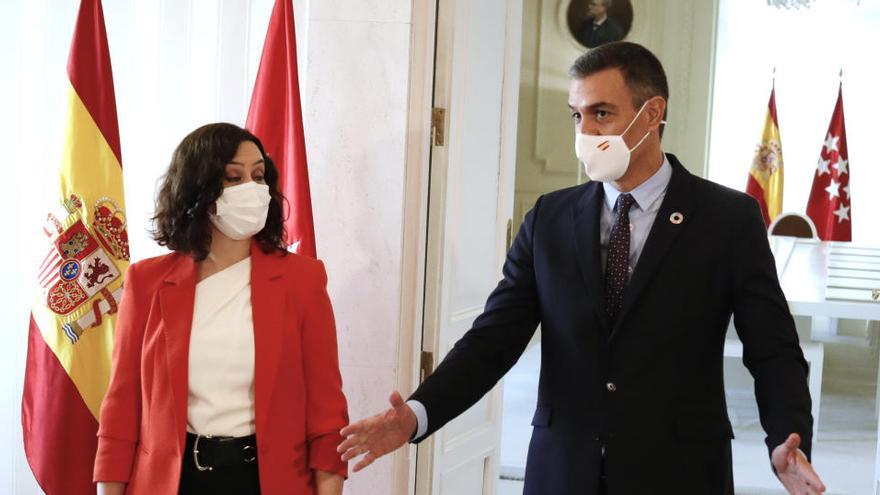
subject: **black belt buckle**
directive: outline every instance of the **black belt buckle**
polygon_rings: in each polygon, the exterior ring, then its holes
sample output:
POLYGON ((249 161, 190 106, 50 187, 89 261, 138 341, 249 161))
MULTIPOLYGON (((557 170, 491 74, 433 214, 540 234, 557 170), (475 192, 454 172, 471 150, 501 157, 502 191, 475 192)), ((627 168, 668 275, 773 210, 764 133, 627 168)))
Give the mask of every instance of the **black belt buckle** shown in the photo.
POLYGON ((251 463, 257 460, 257 454, 253 435, 246 437, 216 437, 212 435, 190 434, 194 438, 192 452, 195 467, 199 472, 213 471, 215 467, 222 467, 235 465, 241 463, 251 463), (200 462, 200 445, 209 455, 208 460, 212 461, 211 465, 200 462))
POLYGON ((204 466, 200 464, 199 459, 199 451, 198 449, 201 438, 211 439, 213 437, 210 435, 203 435, 197 434, 194 442, 193 449, 192 453, 193 453, 194 464, 198 471, 202 472, 207 471, 213 471, 213 466, 204 466))

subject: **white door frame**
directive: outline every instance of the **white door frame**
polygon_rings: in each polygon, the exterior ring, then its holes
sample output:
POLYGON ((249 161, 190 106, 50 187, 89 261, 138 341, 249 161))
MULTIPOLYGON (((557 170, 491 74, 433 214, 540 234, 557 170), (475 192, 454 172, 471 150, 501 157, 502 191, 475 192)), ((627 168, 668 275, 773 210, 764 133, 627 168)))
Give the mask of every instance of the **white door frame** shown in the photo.
MULTIPOLYGON (((434 336, 422 335, 423 326, 428 224, 427 214, 431 152, 431 113, 435 72, 435 52, 437 0, 413 0, 412 5, 412 32, 410 48, 411 53, 406 156, 402 275, 401 331, 398 356, 398 387, 405 396, 420 384, 420 362, 423 340, 433 341, 434 336)), ((508 221, 513 215, 515 185, 516 135, 518 109, 522 36, 522 0, 508 0, 503 86, 502 91, 501 149, 496 233, 497 259, 503 260, 509 243, 508 221)), ((416 486, 416 471, 432 473, 431 443, 429 439, 422 443, 427 447, 418 450, 412 445, 395 453, 393 494, 430 494, 430 475, 419 478, 420 486, 416 486)), ((495 413, 500 420, 500 400, 495 413)), ((434 204, 435 211, 446 206, 434 204)), ((500 277, 501 267, 499 262, 498 273, 500 277)))
MULTIPOLYGON (((434 59, 436 19, 436 0, 413 0, 410 48, 410 71, 407 124, 403 222, 400 321, 400 338, 398 349, 397 387, 405 398, 420 384, 420 364, 424 302, 427 218, 431 148, 431 115, 434 78, 434 59)), ((410 445, 397 451, 394 456, 393 495, 408 495, 415 494, 416 446, 410 445)))

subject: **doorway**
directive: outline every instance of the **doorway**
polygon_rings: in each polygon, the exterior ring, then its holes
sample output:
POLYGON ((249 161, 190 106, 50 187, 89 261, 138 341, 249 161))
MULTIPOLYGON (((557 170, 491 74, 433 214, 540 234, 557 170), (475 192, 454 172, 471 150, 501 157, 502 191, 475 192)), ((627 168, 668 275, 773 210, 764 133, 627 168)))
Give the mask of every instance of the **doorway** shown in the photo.
MULTIPOLYGON (((431 123, 425 241, 424 302, 421 344, 423 375, 428 374, 467 330, 482 311, 486 298, 499 280, 507 246, 513 207, 513 171, 515 163, 516 120, 519 86, 521 0, 445 0, 433 2, 434 58, 431 94, 431 123)), ((416 494, 424 495, 495 494, 497 487, 502 400, 500 387, 496 387, 481 400, 418 446, 415 478, 416 494)))

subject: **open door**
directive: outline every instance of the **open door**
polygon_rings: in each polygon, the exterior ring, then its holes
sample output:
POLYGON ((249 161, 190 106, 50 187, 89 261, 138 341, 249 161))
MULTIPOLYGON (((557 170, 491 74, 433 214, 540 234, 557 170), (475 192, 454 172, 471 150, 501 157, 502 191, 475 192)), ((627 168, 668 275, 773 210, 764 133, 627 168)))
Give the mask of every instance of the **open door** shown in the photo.
MULTIPOLYGON (((516 104, 518 99, 521 8, 518 0, 437 0, 430 184, 429 189, 423 337, 423 373, 430 373, 483 310, 486 299, 499 280, 509 237, 509 220, 512 214, 515 161, 516 104)), ((415 491, 419 495, 495 494, 500 446, 501 388, 496 386, 486 397, 419 446, 415 491)))

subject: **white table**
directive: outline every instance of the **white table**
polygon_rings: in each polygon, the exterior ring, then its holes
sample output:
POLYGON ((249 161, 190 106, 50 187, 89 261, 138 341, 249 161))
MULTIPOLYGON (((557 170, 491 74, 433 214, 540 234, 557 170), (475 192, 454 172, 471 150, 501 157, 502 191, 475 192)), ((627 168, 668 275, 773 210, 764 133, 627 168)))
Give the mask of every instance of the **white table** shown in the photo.
POLYGON ((817 317, 847 318, 880 321, 880 301, 873 300, 872 289, 880 289, 880 247, 851 246, 846 243, 831 242, 787 237, 771 236, 770 240, 776 262, 781 284, 793 314, 817 317), (859 279, 866 281, 867 288, 850 292, 840 288, 827 288, 829 277, 833 280, 839 280, 853 285, 859 279), (865 261, 856 261, 861 257, 865 261), (878 285, 873 286, 872 281, 878 285))
MULTIPOLYGON (((820 318, 845 318, 880 322, 880 269, 880 247, 859 246, 852 244, 772 236, 770 240, 782 288, 786 296, 792 314, 820 318)), ((874 490, 875 495, 880 494, 880 441, 878 445, 875 463, 874 490)), ((880 427, 878 427, 878 438, 880 438, 880 427)))

